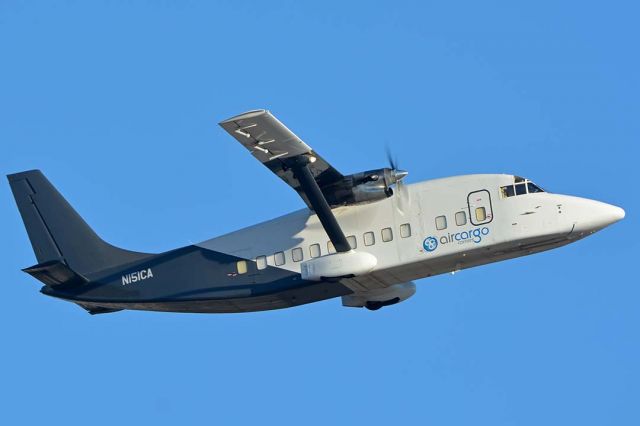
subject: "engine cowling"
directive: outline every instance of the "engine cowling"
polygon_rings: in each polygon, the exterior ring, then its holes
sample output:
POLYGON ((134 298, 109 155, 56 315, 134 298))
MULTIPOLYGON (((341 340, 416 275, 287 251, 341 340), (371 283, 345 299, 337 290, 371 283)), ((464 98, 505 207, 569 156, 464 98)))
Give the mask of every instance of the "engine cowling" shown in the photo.
POLYGON ((376 201, 384 199, 393 195, 393 190, 391 186, 406 176, 408 172, 387 168, 361 172, 346 176, 340 181, 322 188, 323 192, 328 202, 331 206, 356 204, 376 201))
POLYGON ((348 307, 365 307, 370 310, 376 310, 382 307, 392 305, 403 301, 414 295, 416 291, 416 285, 412 282, 396 284, 386 288, 378 289, 354 294, 346 296, 342 296, 342 305, 348 307))

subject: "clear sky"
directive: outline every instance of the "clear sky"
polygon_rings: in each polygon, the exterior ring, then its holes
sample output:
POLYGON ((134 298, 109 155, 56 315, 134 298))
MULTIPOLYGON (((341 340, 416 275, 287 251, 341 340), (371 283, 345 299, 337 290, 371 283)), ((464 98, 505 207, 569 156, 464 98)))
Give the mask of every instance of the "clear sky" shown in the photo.
POLYGON ((384 147, 388 144, 409 174, 407 182, 467 173, 514 173, 529 177, 550 191, 589 197, 625 207, 627 219, 594 236, 555 251, 419 281, 416 297, 377 312, 342 307, 337 299, 287 310, 235 315, 209 315, 126 312, 92 317, 76 306, 40 295, 38 282, 19 270, 36 262, 7 183, 0 185, 0 224, 3 288, 0 300, 0 423, 5 424, 281 424, 412 424, 567 425, 640 425, 640 292, 636 270, 639 242, 637 166, 640 131, 638 2, 389 1, 385 2, 91 1, 4 1, 0 2, 0 168, 2 174, 35 168, 42 170, 103 238, 116 245, 142 251, 159 252, 196 242, 301 208, 304 203, 215 123, 249 109, 268 108, 344 174, 386 166, 384 147))

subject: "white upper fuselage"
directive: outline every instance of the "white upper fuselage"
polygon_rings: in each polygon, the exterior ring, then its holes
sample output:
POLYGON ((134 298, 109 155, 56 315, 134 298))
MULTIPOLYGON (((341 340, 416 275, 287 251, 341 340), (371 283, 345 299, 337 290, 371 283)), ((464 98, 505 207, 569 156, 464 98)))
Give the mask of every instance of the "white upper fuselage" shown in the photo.
MULTIPOLYGON (((376 257, 377 264, 370 274, 350 279, 350 287, 357 291, 365 291, 483 264, 534 253, 563 245, 581 238, 623 218, 625 212, 620 208, 596 201, 570 196, 541 192, 506 197, 503 187, 514 184, 514 175, 484 174, 459 176, 426 181, 409 185, 389 198, 371 203, 334 208, 333 212, 341 228, 356 251, 369 253, 376 257)), ((317 243, 323 256, 329 254, 332 246, 316 215, 307 208, 203 242, 200 246, 262 263, 297 272, 301 271, 301 264, 317 254, 317 243)))

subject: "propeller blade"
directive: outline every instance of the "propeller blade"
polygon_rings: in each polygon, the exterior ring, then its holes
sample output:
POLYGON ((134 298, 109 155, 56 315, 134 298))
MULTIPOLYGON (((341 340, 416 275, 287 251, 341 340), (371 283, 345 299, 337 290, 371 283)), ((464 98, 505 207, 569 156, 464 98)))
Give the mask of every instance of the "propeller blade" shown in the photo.
POLYGON ((387 144, 386 149, 386 151, 387 159, 391 169, 397 169, 397 161, 394 160, 390 147, 387 144))
POLYGON ((386 155, 391 169, 389 185, 396 184, 396 189, 395 194, 397 203, 395 203, 400 213, 404 215, 404 213, 409 202, 409 194, 405 186, 402 182, 402 179, 408 175, 407 171, 398 168, 398 161, 393 155, 389 146, 390 145, 386 145, 386 155))

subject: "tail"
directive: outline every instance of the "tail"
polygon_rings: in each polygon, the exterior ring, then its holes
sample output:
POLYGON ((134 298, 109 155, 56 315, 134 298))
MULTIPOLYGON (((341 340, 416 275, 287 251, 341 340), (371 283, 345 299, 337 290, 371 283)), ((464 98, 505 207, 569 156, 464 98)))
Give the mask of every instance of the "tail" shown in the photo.
POLYGON ((25 171, 7 176, 39 265, 24 270, 47 284, 59 284, 82 279, 83 275, 136 261, 150 256, 150 254, 134 252, 115 247, 102 240, 89 226, 39 170, 25 171))

